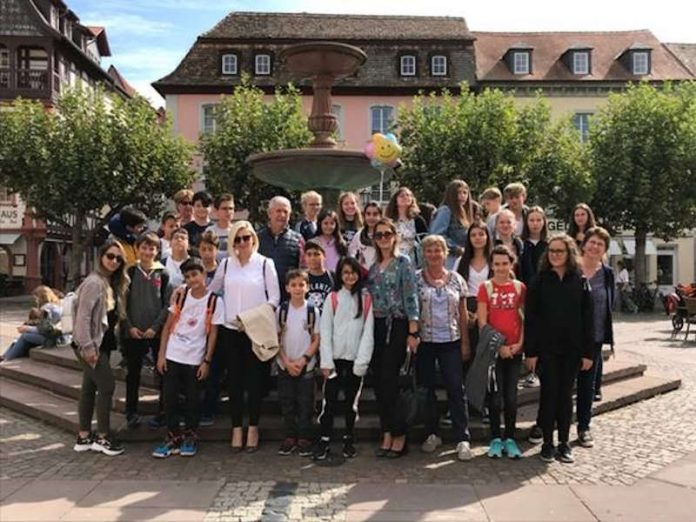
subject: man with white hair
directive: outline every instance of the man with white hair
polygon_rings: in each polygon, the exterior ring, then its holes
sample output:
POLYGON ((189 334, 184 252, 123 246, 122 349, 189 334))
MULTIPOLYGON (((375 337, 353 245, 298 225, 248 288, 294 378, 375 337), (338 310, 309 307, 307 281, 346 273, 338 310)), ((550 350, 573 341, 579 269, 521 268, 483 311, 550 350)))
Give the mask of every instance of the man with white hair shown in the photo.
POLYGON ((259 247, 259 253, 273 260, 277 271, 279 284, 282 300, 287 299, 287 294, 285 288, 285 276, 288 270, 295 268, 299 268, 304 242, 302 235, 289 227, 289 222, 291 211, 291 205, 289 200, 282 196, 274 196, 268 204, 268 224, 258 231, 259 247))

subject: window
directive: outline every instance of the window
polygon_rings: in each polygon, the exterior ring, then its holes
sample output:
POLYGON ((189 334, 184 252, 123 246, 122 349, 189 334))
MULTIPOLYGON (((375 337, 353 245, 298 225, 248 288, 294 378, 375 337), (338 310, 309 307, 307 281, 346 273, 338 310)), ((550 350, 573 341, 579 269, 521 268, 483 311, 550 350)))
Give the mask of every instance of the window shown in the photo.
POLYGON ((18 67, 21 69, 40 70, 44 70, 48 69, 48 54, 43 48, 29 47, 19 47, 17 51, 18 55, 18 67))
POLYGON ((6 187, 2 186, 0 186, 0 203, 8 204, 12 204, 13 200, 12 195, 6 187))
POLYGON ((589 138, 589 125, 590 121, 591 113, 576 113, 573 117, 573 124, 580 134, 580 139, 584 144, 589 138))
POLYGON ((214 132, 216 127, 215 114, 216 104, 205 104, 201 106, 201 127, 200 125, 201 132, 205 134, 214 132))
POLYGON ((400 57, 400 72, 401 76, 416 76, 416 57, 412 55, 404 55, 400 57))
POLYGON ((271 56, 267 54, 260 54, 255 56, 255 75, 271 75, 271 56))
POLYGON ((338 122, 338 127, 336 133, 336 137, 335 137, 337 141, 343 141, 344 139, 342 130, 343 128, 343 113, 341 105, 333 104, 331 108, 331 112, 336 118, 337 124, 338 122))
POLYGON ((530 52, 514 52, 513 57, 513 70, 514 74, 530 74, 530 52))
POLYGON ((50 24, 54 29, 59 30, 60 30, 60 21, 59 12, 58 8, 54 5, 50 5, 50 24))
POLYGON ((371 114, 370 120, 371 122, 371 134, 378 133, 385 133, 389 132, 393 118, 393 107, 389 106, 374 106, 370 108, 371 114))
POLYGON ((436 55, 431 58, 431 74, 434 76, 447 76, 447 57, 443 55, 436 55))
POLYGON ((10 56, 9 49, 7 49, 4 45, 0 44, 0 68, 9 68, 10 66, 10 56))
POLYGON ((73 26, 71 22, 66 20, 65 22, 64 29, 64 34, 68 39, 72 39, 73 35, 73 26))
POLYGON ((633 52, 632 57, 632 71, 634 75, 644 75, 649 74, 649 53, 641 51, 642 52, 633 52))
POLYGON ((589 74, 589 53, 584 51, 580 52, 573 52, 573 74, 580 75, 584 75, 589 74))
POLYGON ((222 56, 222 60, 221 67, 223 75, 234 75, 238 74, 238 62, 237 55, 233 54, 226 54, 222 56))

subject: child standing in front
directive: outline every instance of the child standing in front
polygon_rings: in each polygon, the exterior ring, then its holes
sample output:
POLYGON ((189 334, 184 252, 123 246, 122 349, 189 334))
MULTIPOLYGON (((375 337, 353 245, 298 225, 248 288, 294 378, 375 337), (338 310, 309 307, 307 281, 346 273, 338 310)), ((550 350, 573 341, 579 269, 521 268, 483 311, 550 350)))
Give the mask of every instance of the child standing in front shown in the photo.
POLYGON ((333 434, 333 422, 338 400, 339 390, 343 390, 346 404, 345 415, 346 432, 343 437, 343 457, 350 458, 355 456, 353 429, 357 413, 357 404, 362 386, 362 381, 372 357, 374 345, 374 320, 371 303, 371 295, 366 291, 362 267, 355 258, 343 258, 338 265, 337 276, 340 281, 336 290, 330 294, 323 311, 321 321, 320 363, 324 379, 324 404, 319 418, 321 425, 321 438, 314 454, 314 460, 324 460, 329 456, 331 438, 333 434))
POLYGON ((304 261, 308 271, 309 283, 308 292, 306 297, 308 302, 316 307, 318 312, 321 313, 326 299, 335 286, 333 273, 326 269, 325 264, 325 252, 322 246, 314 240, 310 240, 305 243, 304 254, 304 261))
POLYGON ((493 278, 487 281, 479 287, 477 315, 480 329, 487 324, 505 337, 505 344, 499 348, 495 366, 495 389, 489 392, 489 413, 492 440, 489 447, 488 456, 492 458, 501 458, 505 452, 510 459, 521 459, 521 453, 515 441, 517 409, 517 384, 522 362, 525 290, 525 284, 511 278, 511 271, 515 258, 505 245, 497 245, 491 253, 491 266, 493 273, 493 278), (501 438, 501 403, 504 410, 505 427, 504 438, 501 438))
POLYGON ((289 295, 289 300, 283 302, 278 309, 278 317, 280 350, 276 360, 279 366, 278 379, 278 392, 281 404, 281 410, 287 436, 278 451, 279 455, 288 456, 296 450, 300 456, 312 456, 312 419, 315 401, 314 392, 315 387, 313 370, 316 363, 316 354, 319 344, 317 317, 317 311, 314 306, 308 303, 305 298, 309 284, 307 272, 303 270, 293 269, 286 274, 286 289, 289 295))
POLYGON ((199 412, 201 384, 207 377, 216 345, 218 326, 224 323, 224 307, 219 297, 207 290, 205 283, 205 272, 201 262, 196 259, 189 259, 182 264, 181 269, 185 279, 186 289, 178 293, 175 302, 169 309, 169 313, 162 334, 157 366, 164 379, 165 411, 168 434, 163 444, 154 449, 152 457, 165 458, 173 454, 192 456, 197 453, 198 446, 197 431, 199 423, 199 412), (180 395, 184 396, 185 431, 182 433, 179 426, 179 417, 177 409, 180 395))

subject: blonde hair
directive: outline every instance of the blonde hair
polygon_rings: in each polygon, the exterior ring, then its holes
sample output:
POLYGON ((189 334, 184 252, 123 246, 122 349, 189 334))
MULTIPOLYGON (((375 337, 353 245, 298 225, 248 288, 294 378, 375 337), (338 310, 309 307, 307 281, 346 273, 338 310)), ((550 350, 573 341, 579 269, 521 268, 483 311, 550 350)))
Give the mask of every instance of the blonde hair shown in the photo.
POLYGON ((58 303, 60 300, 54 291, 49 287, 45 285, 40 285, 33 290, 32 295, 36 300, 39 307, 49 303, 58 303))
POLYGON ((313 191, 308 191, 301 194, 301 205, 305 205, 307 203, 311 200, 318 200, 320 204, 324 201, 322 201, 322 197, 318 192, 311 190, 313 191))
POLYGON ((259 245, 258 237, 252 224, 249 221, 241 220, 232 224, 229 229, 228 242, 229 240, 228 256, 238 260, 238 257, 234 248, 234 240, 239 232, 242 230, 248 230, 252 236, 252 255, 258 251, 259 245))
POLYGON ((187 199, 192 200, 194 194, 193 190, 189 189, 181 189, 174 194, 173 199, 176 204, 180 203, 182 200, 187 199))
POLYGON ((343 202, 346 198, 351 197, 354 199, 356 207, 356 212, 354 222, 357 231, 358 230, 363 227, 364 223, 362 214, 359 203, 359 198, 357 194, 353 192, 342 192, 339 196, 338 200, 337 211, 340 230, 343 231, 346 227, 347 220, 342 207, 343 202))
POLYGON ((428 248, 432 246, 439 246, 443 251, 446 256, 450 253, 445 239, 443 236, 436 234, 430 234, 423 238, 421 242, 422 250, 424 251, 428 248))

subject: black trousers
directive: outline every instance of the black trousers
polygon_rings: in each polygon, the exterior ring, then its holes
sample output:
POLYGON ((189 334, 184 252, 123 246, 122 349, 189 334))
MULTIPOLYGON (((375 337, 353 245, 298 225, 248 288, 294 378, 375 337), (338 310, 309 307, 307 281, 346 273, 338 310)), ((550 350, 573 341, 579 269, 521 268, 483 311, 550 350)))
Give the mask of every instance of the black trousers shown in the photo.
POLYGON ((399 427, 395 418, 395 407, 397 400, 399 388, 399 371, 405 361, 407 350, 408 321, 404 319, 392 319, 390 332, 385 318, 375 318, 374 351, 371 365, 375 379, 374 386, 378 406, 380 421, 380 428, 382 433, 391 433, 398 436, 399 427))
POLYGON ((489 392, 488 399, 489 414, 491 433, 491 438, 501 438, 501 409, 504 413, 505 430, 503 438, 507 438, 514 439, 516 429, 517 407, 517 384, 520 374, 522 359, 520 355, 509 359, 497 358, 496 363, 495 372, 497 384, 497 390, 494 392, 489 392))
POLYGON ((339 390, 343 390, 345 401, 345 414, 346 436, 352 437, 356 418, 356 412, 353 408, 354 403, 362 384, 362 378, 354 375, 353 370, 354 361, 336 359, 334 362, 335 371, 337 375, 330 379, 324 380, 324 397, 322 406, 322 410, 319 416, 322 437, 331 439, 333 435, 334 419, 338 403, 339 390))
POLYGON ((165 414, 168 430, 173 433, 179 431, 180 395, 184 395, 184 415, 186 430, 197 430, 199 423, 200 409, 203 387, 203 383, 195 377, 199 366, 184 364, 167 360, 167 370, 163 377, 165 414))
POLYGON ((592 405, 594 400, 594 396, 597 390, 601 390, 602 366, 602 362, 601 343, 595 344, 595 354, 592 367, 587 371, 580 370, 577 375, 576 409, 577 415, 577 427, 579 431, 584 431, 589 430, 592 414, 592 405))
POLYGON ((295 376, 291 375, 283 369, 278 370, 278 392, 283 420, 285 428, 285 436, 290 438, 313 439, 312 424, 315 401, 314 397, 315 385, 313 372, 295 376))
POLYGON ((447 393, 449 409, 452 421, 455 442, 470 441, 470 436, 468 426, 469 419, 463 379, 463 368, 461 354, 461 340, 447 343, 423 343, 419 346, 416 359, 417 382, 428 389, 429 415, 426 425, 426 434, 437 434, 439 430, 439 423, 440 413, 438 409, 435 388, 437 381, 436 361, 439 367, 447 393))
POLYGON ((228 373, 230 409, 231 413, 232 428, 242 427, 244 410, 244 394, 247 393, 247 404, 249 420, 249 426, 258 426, 261 412, 261 406, 268 379, 270 366, 269 362, 261 362, 253 352, 250 339, 245 333, 223 327, 219 327, 219 335, 221 339, 219 346, 225 353, 226 368, 228 373))
POLYGON ((541 387, 540 406, 540 420, 545 444, 551 444, 553 440, 554 425, 558 427, 558 443, 567 443, 569 439, 569 434, 573 410, 573 403, 572 398, 573 388, 580 365, 580 355, 572 352, 566 353, 559 353, 545 352, 540 355, 540 359, 543 369, 540 376, 541 387))
MULTIPOLYGON (((154 360, 156 363, 159 350, 160 342, 160 338, 144 339, 135 339, 127 338, 123 340, 123 354, 126 359, 127 366, 126 387, 126 416, 136 414, 138 410, 139 396, 139 390, 141 378, 141 372, 145 355, 151 353, 154 360)), ((161 414, 164 410, 162 387, 162 379, 159 373, 155 370, 155 378, 159 392, 159 411, 161 414)))

